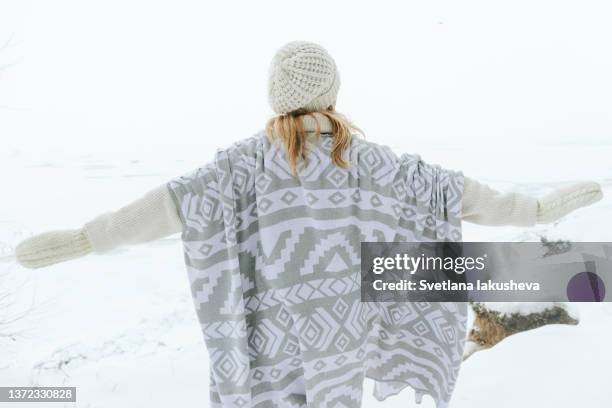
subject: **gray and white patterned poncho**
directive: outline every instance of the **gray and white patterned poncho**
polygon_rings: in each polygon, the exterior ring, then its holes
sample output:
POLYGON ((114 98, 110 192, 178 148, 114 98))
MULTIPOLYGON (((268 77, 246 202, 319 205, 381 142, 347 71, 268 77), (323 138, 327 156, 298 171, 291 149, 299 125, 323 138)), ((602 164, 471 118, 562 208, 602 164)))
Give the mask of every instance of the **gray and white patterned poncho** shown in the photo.
POLYGON ((432 396, 438 407, 447 407, 458 375, 465 337, 466 303, 360 303, 360 242, 365 241, 461 241, 461 197, 463 190, 463 175, 424 163, 418 156, 396 156, 386 147, 355 138, 346 154, 351 164, 348 169, 337 168, 329 157, 334 136, 324 133, 319 141, 311 139, 308 158, 295 178, 284 156, 284 148, 277 142, 270 142, 263 132, 218 152, 213 162, 168 183, 184 225, 182 239, 191 289, 210 359, 210 406, 229 408, 258 407, 361 407, 364 377, 375 380, 374 396, 381 401, 409 386, 415 390, 418 403, 424 393, 432 396))

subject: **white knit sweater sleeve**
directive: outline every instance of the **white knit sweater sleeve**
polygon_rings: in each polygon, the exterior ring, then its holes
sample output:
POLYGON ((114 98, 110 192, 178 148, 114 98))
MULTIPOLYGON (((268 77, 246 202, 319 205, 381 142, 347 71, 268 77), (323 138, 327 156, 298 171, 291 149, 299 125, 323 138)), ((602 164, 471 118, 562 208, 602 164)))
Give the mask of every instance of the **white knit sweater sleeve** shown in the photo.
MULTIPOLYGON (((105 253, 119 246, 142 243, 155 240, 182 231, 182 225, 177 209, 166 185, 162 185, 133 202, 115 211, 105 213, 95 218, 80 229, 47 232, 22 241, 16 248, 16 256, 19 263, 25 267, 37 268, 80 257, 92 252, 105 253)), ((464 221, 485 225, 504 225, 529 226, 538 223, 551 223, 578 208, 592 204, 602 198, 601 188, 597 183, 591 182, 579 183, 556 190, 540 199, 516 193, 501 193, 485 185, 465 177, 462 205, 464 221)))
POLYGON ((464 221, 483 225, 496 226, 508 225, 515 226, 531 226, 537 223, 541 224, 552 223, 575 210, 592 204, 600 200, 603 196, 601 186, 595 182, 581 182, 557 189, 539 199, 519 193, 502 193, 476 181, 465 177, 464 190, 462 202, 462 217, 464 221))
POLYGON ((486 185, 466 177, 464 184, 464 190, 462 202, 462 219, 467 222, 484 225, 495 226, 507 225, 522 226, 530 226, 535 224, 537 219, 538 199, 529 196, 517 193, 502 193, 493 189, 486 185))
MULTIPOLYGON (((573 210, 591 204, 601 198, 601 189, 597 183, 579 183, 555 191, 539 200, 533 197, 518 193, 501 193, 486 185, 466 177, 462 202, 464 221, 483 225, 496 226, 506 225, 521 226, 531 226, 537 223, 547 223, 555 221, 573 210)), ((85 225, 84 230, 94 252, 103 253, 120 246, 147 242, 182 231, 182 224, 177 210, 166 184, 149 192, 141 198, 118 210, 101 215, 85 225)))
POLYGON ((181 231, 182 225, 178 212, 166 184, 150 191, 142 197, 116 211, 104 213, 84 225, 84 231, 91 244, 93 251, 97 253, 105 253, 119 246, 149 242, 181 231))

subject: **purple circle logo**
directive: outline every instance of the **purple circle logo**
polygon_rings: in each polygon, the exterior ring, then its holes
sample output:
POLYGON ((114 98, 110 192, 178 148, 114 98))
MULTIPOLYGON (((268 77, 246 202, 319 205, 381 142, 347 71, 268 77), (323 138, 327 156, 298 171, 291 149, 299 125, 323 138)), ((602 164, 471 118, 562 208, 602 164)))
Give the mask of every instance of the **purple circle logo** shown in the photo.
POLYGON ((605 286, 603 280, 596 274, 592 272, 582 272, 573 276, 568 283, 567 288, 567 297, 570 302, 602 302, 605 297, 605 286))

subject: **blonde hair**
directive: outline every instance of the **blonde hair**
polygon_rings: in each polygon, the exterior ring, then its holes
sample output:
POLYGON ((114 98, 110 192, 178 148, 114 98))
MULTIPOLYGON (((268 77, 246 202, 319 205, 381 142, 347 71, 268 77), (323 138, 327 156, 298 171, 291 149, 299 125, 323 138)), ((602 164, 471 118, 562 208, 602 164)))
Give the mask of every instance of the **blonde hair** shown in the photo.
POLYGON ((278 137, 285 146, 288 162, 293 173, 297 175, 297 168, 300 162, 306 160, 308 153, 306 143, 306 134, 303 120, 304 116, 309 116, 313 118, 316 124, 315 136, 317 140, 320 138, 320 125, 314 113, 320 114, 330 120, 334 140, 331 154, 331 158, 334 164, 342 168, 347 168, 350 164, 343 156, 345 151, 350 145, 353 135, 353 131, 363 135, 363 132, 349 121, 345 116, 335 111, 332 106, 326 110, 311 112, 300 110, 276 116, 267 121, 266 132, 270 141, 278 137))

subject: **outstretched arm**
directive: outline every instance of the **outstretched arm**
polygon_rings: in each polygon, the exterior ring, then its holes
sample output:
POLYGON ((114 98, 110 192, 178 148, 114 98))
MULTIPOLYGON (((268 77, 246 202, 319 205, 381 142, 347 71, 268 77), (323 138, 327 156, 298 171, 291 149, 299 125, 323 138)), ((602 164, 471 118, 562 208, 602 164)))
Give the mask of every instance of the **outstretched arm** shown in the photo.
POLYGON ((19 263, 27 268, 38 268, 73 259, 86 255, 92 252, 101 254, 121 246, 149 242, 181 231, 182 225, 169 191, 165 184, 145 194, 137 200, 115 211, 105 213, 85 224, 81 229, 53 231, 34 236, 21 242, 16 249, 16 256, 19 263))
MULTIPOLYGON (((38 268, 80 257, 92 252, 101 254, 121 246, 149 242, 181 231, 182 226, 177 210, 166 186, 162 185, 130 204, 116 211, 102 214, 86 224, 81 229, 54 231, 40 234, 21 242, 16 249, 17 260, 22 265, 29 268, 38 268)), ((499 226, 504 225, 529 226, 539 223, 548 223, 553 222, 574 210, 591 204, 602 198, 600 185, 592 182, 580 183, 556 190, 540 199, 517 193, 501 193, 485 185, 466 177, 462 204, 464 221, 485 225, 499 226)))
POLYGON ((465 177, 464 192, 462 201, 463 213, 462 219, 467 222, 484 225, 495 226, 507 225, 518 226, 530 226, 540 224, 551 223, 579 208, 587 206, 599 200, 603 197, 600 185, 594 182, 583 182, 574 184, 558 189, 539 199, 527 195, 516 193, 502 193, 476 181, 465 177))

